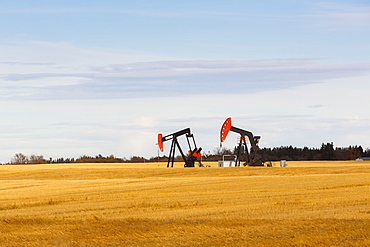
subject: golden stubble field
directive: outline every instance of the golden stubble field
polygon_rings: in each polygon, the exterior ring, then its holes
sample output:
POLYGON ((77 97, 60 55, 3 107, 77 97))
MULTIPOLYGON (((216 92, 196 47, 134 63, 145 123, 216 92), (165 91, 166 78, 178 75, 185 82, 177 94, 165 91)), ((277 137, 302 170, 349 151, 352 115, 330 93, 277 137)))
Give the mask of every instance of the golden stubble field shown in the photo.
POLYGON ((174 168, 167 168, 165 163, 119 164, 69 164, 0 166, 0 246, 370 246, 370 162, 288 162, 289 167, 258 167, 218 168, 216 163, 208 164, 214 167, 183 168, 179 162, 174 168))

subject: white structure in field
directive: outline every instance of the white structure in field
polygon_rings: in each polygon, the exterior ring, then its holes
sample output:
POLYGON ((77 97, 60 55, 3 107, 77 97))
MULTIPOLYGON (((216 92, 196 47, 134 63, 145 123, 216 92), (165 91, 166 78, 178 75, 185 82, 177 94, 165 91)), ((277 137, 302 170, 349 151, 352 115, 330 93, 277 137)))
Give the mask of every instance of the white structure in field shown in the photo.
POLYGON ((370 161, 370 157, 359 157, 361 158, 357 158, 356 161, 370 161))
POLYGON ((288 165, 286 162, 286 160, 281 160, 280 163, 280 167, 287 167, 288 165))
POLYGON ((236 165, 236 155, 223 155, 223 159, 222 161, 218 161, 218 167, 235 167, 236 165), (226 156, 226 161, 225 159, 226 156))

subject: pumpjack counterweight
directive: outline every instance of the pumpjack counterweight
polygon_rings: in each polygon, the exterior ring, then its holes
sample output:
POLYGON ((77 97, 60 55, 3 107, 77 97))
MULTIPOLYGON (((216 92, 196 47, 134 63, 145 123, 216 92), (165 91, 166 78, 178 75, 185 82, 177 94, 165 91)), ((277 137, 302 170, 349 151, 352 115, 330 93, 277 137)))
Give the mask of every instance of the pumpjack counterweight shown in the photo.
POLYGON ((162 134, 158 134, 158 144, 159 148, 163 153, 164 149, 164 145, 163 143, 167 141, 172 140, 167 165, 167 167, 173 167, 175 160, 175 154, 176 148, 178 149, 184 162, 184 167, 193 167, 195 166, 195 162, 198 161, 200 166, 202 166, 202 165, 199 160, 197 159, 201 157, 201 152, 202 148, 197 148, 195 140, 194 135, 191 133, 190 128, 186 128, 177 132, 164 136, 162 134), (185 155, 178 141, 178 137, 182 136, 185 135, 187 142, 189 150, 187 155, 185 155))

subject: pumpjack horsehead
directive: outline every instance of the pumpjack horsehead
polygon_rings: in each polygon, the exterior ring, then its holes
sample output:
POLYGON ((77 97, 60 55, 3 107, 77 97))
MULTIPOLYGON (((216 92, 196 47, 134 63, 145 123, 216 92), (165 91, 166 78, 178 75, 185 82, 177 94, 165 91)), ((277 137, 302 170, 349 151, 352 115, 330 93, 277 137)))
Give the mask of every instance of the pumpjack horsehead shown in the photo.
POLYGON ((194 135, 191 133, 190 128, 187 128, 180 131, 164 136, 162 134, 158 134, 158 146, 161 152, 165 151, 164 150, 164 142, 167 141, 172 140, 169 156, 168 160, 167 167, 170 167, 170 163, 172 168, 173 167, 175 158, 175 152, 176 146, 178 149, 182 157, 184 162, 185 162, 184 167, 194 167, 196 161, 199 162, 199 166, 202 166, 201 162, 197 159, 201 157, 201 152, 202 148, 197 148, 195 141, 194 135), (182 150, 177 138, 181 136, 185 134, 189 149, 189 150, 187 155, 186 156, 182 150), (189 139, 191 139, 194 147, 193 149, 189 139))
POLYGON ((262 157, 258 153, 259 148, 258 143, 260 139, 260 136, 253 136, 252 132, 245 130, 232 126, 232 122, 230 117, 226 119, 221 128, 220 135, 220 146, 222 146, 222 142, 224 142, 230 131, 240 134, 240 138, 238 144, 237 150, 236 161, 235 162, 236 166, 240 166, 242 155, 242 150, 244 149, 246 154, 244 155, 245 159, 243 165, 248 166, 264 166, 262 161, 262 157), (247 137, 251 146, 249 151, 247 145, 247 137))

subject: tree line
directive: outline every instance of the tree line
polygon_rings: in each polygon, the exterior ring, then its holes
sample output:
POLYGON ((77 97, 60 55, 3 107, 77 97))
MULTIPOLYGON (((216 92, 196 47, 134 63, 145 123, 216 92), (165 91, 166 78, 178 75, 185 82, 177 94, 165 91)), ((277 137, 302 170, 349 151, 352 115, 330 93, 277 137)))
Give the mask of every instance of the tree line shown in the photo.
POLYGON ((65 158, 61 157, 53 159, 51 158, 47 159, 42 155, 33 155, 27 156, 22 153, 16 153, 12 158, 9 164, 44 164, 51 163, 49 164, 58 163, 120 163, 127 162, 131 161, 124 158, 120 158, 116 157, 113 155, 107 156, 105 157, 100 154, 96 155, 95 157, 91 156, 84 155, 78 158, 65 158))
MULTIPOLYGON (((258 151, 263 158, 264 161, 271 161, 286 160, 290 161, 317 160, 354 160, 360 157, 370 157, 370 149, 364 150, 361 146, 337 147, 332 143, 322 143, 321 148, 307 148, 309 147, 299 148, 291 146, 285 146, 270 148, 263 148, 258 151)), ((42 155, 33 155, 27 156, 21 153, 16 153, 8 164, 44 164, 51 163, 49 164, 58 163, 126 163, 155 162, 165 162, 169 158, 165 155, 152 157, 148 159, 141 156, 133 156, 129 159, 123 158, 119 158, 113 155, 107 156, 103 156, 99 154, 95 156, 90 156, 84 155, 77 158, 64 158, 62 157, 53 159, 51 158, 47 159, 42 155)), ((236 146, 234 150, 223 148, 215 148, 212 153, 202 155, 202 161, 215 161, 222 160, 223 155, 234 155, 238 152, 236 146)), ((177 156, 174 161, 182 161, 182 156, 177 156)))
MULTIPOLYGON (((258 151, 264 161, 277 161, 281 160, 296 161, 300 161, 307 160, 305 161, 316 160, 354 160, 361 157, 370 157, 370 149, 365 150, 360 146, 338 147, 334 147, 334 145, 331 141, 331 143, 322 143, 321 148, 311 148, 307 147, 299 148, 291 146, 285 146, 270 148, 263 148, 258 151)), ((217 148, 214 153, 205 158, 205 160, 212 161, 222 160, 223 155, 237 155, 237 147, 235 147, 234 150, 223 148, 217 148)), ((246 153, 245 149, 243 153, 246 153)))
POLYGON ((293 161, 312 160, 354 160, 361 157, 370 157, 370 149, 365 150, 360 146, 338 147, 334 147, 333 142, 329 143, 322 143, 321 148, 307 148, 309 147, 300 148, 289 146, 274 148, 264 148, 260 150, 261 154, 266 157, 273 161, 280 160, 289 160, 293 161))

